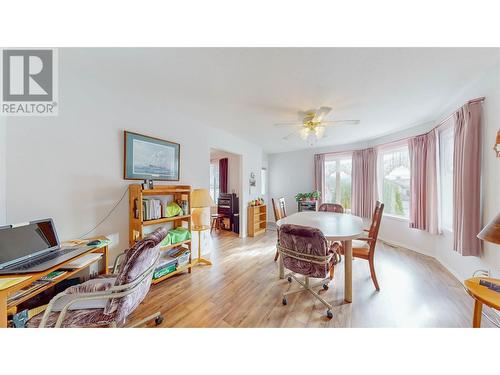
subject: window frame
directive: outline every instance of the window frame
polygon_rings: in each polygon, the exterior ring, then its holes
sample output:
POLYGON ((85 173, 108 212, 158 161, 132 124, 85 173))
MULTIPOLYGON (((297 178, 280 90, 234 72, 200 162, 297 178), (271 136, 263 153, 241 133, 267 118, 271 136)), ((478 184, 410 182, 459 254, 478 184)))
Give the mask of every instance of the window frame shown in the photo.
MULTIPOLYGON (((451 141, 452 153, 451 151, 452 159, 451 161, 453 169, 454 138, 454 127, 450 125, 443 125, 438 130, 438 148, 437 153, 438 163, 438 183, 439 215, 438 213, 439 221, 439 226, 443 232, 453 233, 454 209, 453 203, 453 199, 451 199, 451 228, 445 227, 443 217, 444 219, 443 200, 443 175, 442 173, 444 160, 442 152, 442 145, 441 140, 448 136, 451 141)), ((452 190, 453 188, 453 180, 454 172, 452 168, 451 176, 452 190)))
POLYGON ((352 153, 344 153, 333 154, 329 154, 325 155, 325 158, 323 168, 325 176, 324 184, 323 189, 321 200, 324 203, 329 203, 342 204, 341 201, 342 195, 341 190, 340 165, 341 161, 345 160, 349 160, 351 164, 351 172, 350 176, 351 186, 351 190, 349 191, 350 203, 351 207, 348 208, 344 207, 345 212, 349 213, 351 211, 352 203, 352 153), (324 196, 326 191, 326 163, 333 161, 337 163, 335 182, 335 198, 333 201, 329 202, 326 201, 324 196))
POLYGON ((219 181, 220 183, 219 172, 219 165, 218 160, 212 160, 210 163, 210 167, 211 169, 213 165, 214 174, 213 172, 213 182, 212 180, 212 176, 209 176, 210 183, 209 186, 209 192, 214 202, 217 204, 217 200, 218 196, 215 196, 218 190, 220 195, 220 188, 219 181), (213 189, 212 186, 212 181, 213 183, 213 189))
POLYGON ((267 192, 267 168, 263 167, 261 169, 261 192, 260 190, 262 197, 266 196, 267 192))
MULTIPOLYGON (((379 200, 385 203, 383 199, 384 193, 383 189, 385 176, 384 173, 384 155, 394 153, 399 151, 406 150, 409 158, 409 149, 407 141, 402 141, 389 145, 385 145, 378 148, 377 153, 377 186, 378 196, 379 200)), ((385 216, 402 221, 408 222, 410 216, 411 194, 412 194, 411 187, 411 181, 410 183, 409 190, 410 196, 407 216, 390 213, 384 210, 383 216, 385 216)), ((411 180, 411 167, 409 164, 410 174, 410 182, 411 180)))

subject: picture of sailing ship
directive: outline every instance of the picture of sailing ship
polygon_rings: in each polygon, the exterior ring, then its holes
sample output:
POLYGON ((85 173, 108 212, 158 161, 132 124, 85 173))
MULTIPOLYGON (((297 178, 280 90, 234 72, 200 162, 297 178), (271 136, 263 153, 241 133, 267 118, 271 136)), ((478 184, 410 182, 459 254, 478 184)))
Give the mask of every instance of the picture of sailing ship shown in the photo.
POLYGON ((179 144, 130 132, 125 132, 125 179, 140 179, 163 180, 179 180, 180 148, 179 144))

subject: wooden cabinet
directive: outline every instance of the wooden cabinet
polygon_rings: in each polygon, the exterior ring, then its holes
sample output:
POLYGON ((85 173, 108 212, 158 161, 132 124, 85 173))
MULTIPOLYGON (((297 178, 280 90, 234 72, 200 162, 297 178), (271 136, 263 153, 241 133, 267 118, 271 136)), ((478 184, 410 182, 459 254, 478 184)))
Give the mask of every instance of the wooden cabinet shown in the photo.
POLYGON ((266 231, 267 219, 267 205, 260 205, 258 206, 248 206, 248 236, 253 237, 260 234, 264 233, 266 231))

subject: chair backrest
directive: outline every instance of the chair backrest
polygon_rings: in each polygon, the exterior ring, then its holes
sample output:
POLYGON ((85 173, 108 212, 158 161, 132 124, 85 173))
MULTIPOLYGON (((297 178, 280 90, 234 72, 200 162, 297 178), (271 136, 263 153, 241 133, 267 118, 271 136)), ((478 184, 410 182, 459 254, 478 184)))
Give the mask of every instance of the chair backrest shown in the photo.
MULTIPOLYGON (((147 237, 137 242, 133 247, 126 251, 125 259, 116 278, 115 286, 128 284, 131 283, 142 275, 157 261, 161 242, 166 236, 168 232, 166 228, 158 228, 147 237)), ((125 296, 111 299, 108 303, 104 311, 105 314, 110 314, 114 315, 117 322, 124 322, 128 315, 133 312, 138 305, 143 301, 149 290, 152 280, 153 268, 150 275, 146 276, 136 289, 132 293, 125 296)))
POLYGON ((376 241, 377 240, 380 226, 384 208, 384 204, 382 202, 378 201, 377 200, 376 204, 372 218, 372 222, 368 233, 369 237, 375 241, 371 242, 370 246, 370 250, 373 251, 375 247, 376 241))
POLYGON ((286 207, 285 200, 282 196, 276 200, 272 197, 273 212, 274 212, 275 221, 277 221, 287 216, 286 213, 286 207))
POLYGON ((328 275, 329 267, 328 268, 330 257, 327 241, 323 234, 319 229, 315 228, 290 224, 286 224, 279 227, 279 239, 278 248, 283 259, 284 266, 291 271, 310 277, 323 278, 328 275))
POLYGON ((321 204, 318 210, 319 211, 325 212, 344 213, 344 209, 342 205, 333 203, 324 203, 322 204, 321 204))

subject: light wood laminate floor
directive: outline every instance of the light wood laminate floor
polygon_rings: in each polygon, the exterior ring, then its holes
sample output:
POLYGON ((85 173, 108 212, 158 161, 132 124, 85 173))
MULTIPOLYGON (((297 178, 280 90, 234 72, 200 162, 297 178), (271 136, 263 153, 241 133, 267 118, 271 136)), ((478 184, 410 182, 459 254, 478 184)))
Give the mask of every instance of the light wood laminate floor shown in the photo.
MULTIPOLYGON (((223 231, 212 236, 212 250, 210 257, 214 266, 196 266, 191 274, 184 273, 153 286, 145 300, 129 319, 129 323, 160 310, 164 317, 163 327, 471 327, 473 302, 456 279, 442 265, 432 258, 408 250, 389 247, 378 242, 375 263, 381 291, 376 293, 370 278, 368 262, 356 258, 353 263, 353 304, 343 303, 343 263, 336 267, 335 279, 329 290, 320 294, 333 303, 333 319, 327 319, 325 307, 307 292, 290 295, 287 306, 282 305, 282 293, 290 287, 288 282, 277 278, 277 265, 274 261, 276 231, 270 231, 259 237, 241 239, 228 232, 223 231)), ((292 287, 298 286, 294 281, 292 287)))

